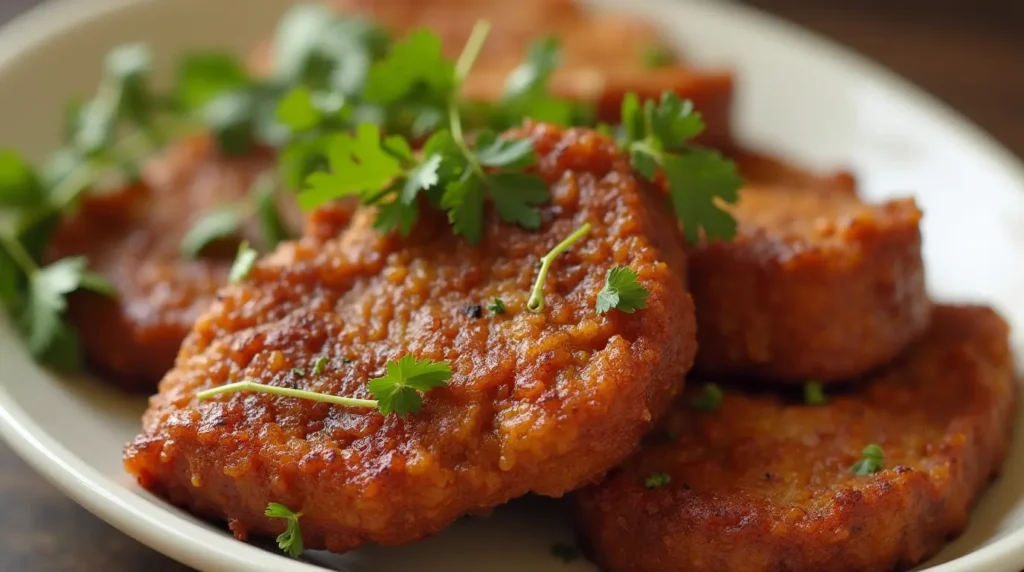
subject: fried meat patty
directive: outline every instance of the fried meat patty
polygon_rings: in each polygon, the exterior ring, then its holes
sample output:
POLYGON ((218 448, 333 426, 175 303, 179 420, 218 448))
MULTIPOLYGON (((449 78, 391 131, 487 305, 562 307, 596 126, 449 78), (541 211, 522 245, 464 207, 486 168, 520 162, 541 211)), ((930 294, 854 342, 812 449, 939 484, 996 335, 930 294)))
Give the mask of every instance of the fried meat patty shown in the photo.
MULTIPOLYGON (((49 255, 54 258, 83 254, 89 259, 89 268, 112 282, 118 294, 117 300, 84 291, 70 296, 68 319, 80 335, 89 364, 123 388, 151 393, 159 380, 173 364, 179 346, 200 313, 210 304, 220 286, 224 284, 237 247, 237 240, 227 240, 206 249, 199 258, 190 259, 180 254, 180 241, 194 222, 212 209, 242 198, 258 175, 274 165, 270 152, 258 152, 244 158, 225 158, 216 151, 214 142, 204 136, 178 142, 146 166, 141 182, 113 192, 85 196, 76 215, 64 221, 55 238, 49 255)), ((291 227, 299 227, 301 218, 295 207, 282 209, 291 227)), ((253 224, 242 233, 257 245, 260 241, 259 229, 253 224)))
MULTIPOLYGON (((614 123, 619 122, 621 102, 626 93, 635 92, 644 99, 657 98, 666 90, 674 91, 684 98, 690 98, 708 126, 700 140, 709 146, 727 146, 731 140, 731 115, 733 96, 733 74, 723 69, 700 70, 679 62, 657 67, 645 64, 645 53, 653 50, 671 53, 657 27, 636 17, 586 10, 573 0, 521 0, 514 2, 503 0, 332 0, 332 4, 342 13, 359 13, 368 16, 394 35, 401 36, 417 29, 429 29, 440 36, 447 56, 454 59, 459 56, 476 21, 486 18, 493 26, 462 92, 469 99, 494 101, 501 98, 508 75, 522 62, 530 44, 550 34, 561 40, 562 60, 550 81, 553 94, 566 99, 595 103, 597 119, 614 123)), ((271 54, 269 45, 264 45, 253 56, 255 68, 264 70, 269 69, 271 54)))
MULTIPOLYGON (((966 526, 972 503, 998 470, 1009 446, 1016 391, 1006 323, 989 308, 938 306, 926 334, 893 364, 846 392, 831 394, 828 404, 815 406, 773 395, 726 390, 719 410, 704 413, 687 408, 687 399, 681 399, 640 451, 599 485, 586 488, 576 495, 581 530, 606 572, 800 571, 872 572, 908 567, 930 556, 966 526), (874 443, 884 450, 884 469, 872 475, 858 476, 850 470, 866 445, 874 443), (645 479, 654 472, 665 472, 671 482, 658 488, 645 489, 645 479)), ((685 398, 701 392, 701 384, 691 380, 685 398)))
POLYGON ((854 179, 847 173, 814 176, 764 156, 741 154, 735 161, 749 182, 737 204, 729 208, 739 224, 734 241, 705 243, 690 249, 690 287, 697 307, 699 348, 696 369, 703 373, 740 375, 776 382, 835 381, 855 378, 893 359, 927 326, 930 304, 925 287, 919 224, 922 215, 911 198, 869 204, 856 196, 854 179))
POLYGON ((553 201, 543 208, 541 228, 533 233, 501 222, 493 212, 486 215, 483 240, 477 247, 453 236, 445 216, 425 211, 412 236, 382 235, 372 229, 373 209, 360 210, 341 237, 321 245, 307 239, 285 244, 258 264, 246 282, 221 289, 218 301, 196 323, 143 419, 143 431, 125 450, 125 466, 144 487, 200 515, 225 520, 238 538, 278 534, 285 523, 263 516, 268 502, 279 502, 301 513, 304 545, 343 552, 371 541, 387 545, 406 543, 437 532, 464 513, 483 511, 529 492, 556 497, 596 479, 632 452, 681 387, 695 351, 694 310, 684 285, 685 256, 663 194, 646 190, 612 140, 591 131, 534 125, 517 134, 535 139, 541 175, 549 182, 553 201), (406 417, 261 394, 236 394, 198 403, 196 392, 243 379, 346 396, 368 397, 367 380, 383 373, 386 362, 411 353, 419 358, 448 362, 454 374, 448 387, 426 393, 421 412, 406 417), (596 315, 595 300, 611 267, 632 267, 650 293, 645 311, 596 315), (589 234, 556 260, 546 281, 546 309, 537 315, 525 309, 541 256, 586 222, 594 225, 589 234), (321 375, 308 375, 319 355, 331 360, 321 375), (496 315, 485 308, 496 297, 504 301, 508 312, 496 315))

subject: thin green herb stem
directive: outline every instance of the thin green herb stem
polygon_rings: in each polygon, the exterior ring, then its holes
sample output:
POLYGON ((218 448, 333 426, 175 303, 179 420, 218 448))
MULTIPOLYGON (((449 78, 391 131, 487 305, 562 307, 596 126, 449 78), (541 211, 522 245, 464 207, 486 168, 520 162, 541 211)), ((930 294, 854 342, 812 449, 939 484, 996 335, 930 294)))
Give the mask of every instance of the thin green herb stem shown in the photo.
POLYGON ((200 400, 207 400, 218 395, 235 393, 248 391, 309 400, 343 406, 376 409, 379 405, 377 400, 346 397, 290 388, 275 386, 248 381, 242 381, 209 389, 198 393, 196 397, 200 400))
POLYGON ((527 305, 528 310, 535 313, 539 313, 543 311, 544 307, 544 295, 543 291, 547 275, 554 260, 562 253, 586 235, 591 229, 591 223, 586 223, 557 245, 541 259, 541 267, 533 287, 532 292, 527 305))
POLYGON ((468 41, 456 64, 455 70, 456 92, 448 101, 448 111, 450 130, 454 141, 474 172, 483 177, 484 173, 479 161, 466 142, 461 121, 459 93, 462 84, 468 75, 485 42, 491 27, 490 23, 484 20, 480 20, 475 24, 468 41))
POLYGON ((476 22, 465 47, 458 60, 455 67, 455 76, 459 86, 466 78, 481 50, 490 31, 491 25, 487 20, 480 20, 476 22))
POLYGON ((0 242, 11 257, 21 270, 28 276, 32 276, 39 270, 38 266, 16 236, 3 232, 0 236, 0 242))

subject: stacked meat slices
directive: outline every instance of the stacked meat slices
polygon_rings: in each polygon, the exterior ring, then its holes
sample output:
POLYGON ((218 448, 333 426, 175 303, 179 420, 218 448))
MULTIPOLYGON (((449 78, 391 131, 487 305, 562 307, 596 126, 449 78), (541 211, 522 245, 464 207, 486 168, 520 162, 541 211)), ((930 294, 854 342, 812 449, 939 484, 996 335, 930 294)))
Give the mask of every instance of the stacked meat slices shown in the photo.
POLYGON ((692 250, 690 282, 698 314, 698 374, 688 379, 688 390, 636 454, 601 483, 576 494, 581 532, 597 561, 609 572, 784 570, 884 571, 907 568, 929 557, 966 526, 973 502, 998 470, 1008 448, 1016 395, 1006 322, 986 307, 931 306, 924 290, 917 208, 907 199, 872 206, 857 200, 850 177, 804 177, 760 157, 740 157, 751 184, 733 210, 741 228, 735 242, 702 245, 692 250))
MULTIPOLYGON (((919 562, 964 526, 971 503, 998 467, 1007 445, 1014 392, 1005 324, 992 311, 979 307, 932 307, 924 289, 918 209, 908 199, 873 206, 860 200, 849 175, 816 176, 757 155, 733 152, 749 183, 733 212, 740 225, 736 241, 685 246, 663 196, 634 175, 612 141, 594 132, 538 126, 511 135, 534 139, 552 195, 539 232, 526 232, 489 217, 480 248, 452 238, 445 220, 425 211, 413 237, 382 236, 371 228, 373 210, 359 210, 352 224, 326 210, 315 214, 304 237, 261 261, 245 284, 226 287, 194 327, 143 420, 143 432, 126 449, 125 465, 142 485, 200 515, 226 520, 239 538, 278 534, 285 523, 263 515, 268 502, 279 502, 300 513, 306 547, 345 551, 369 542, 403 544, 436 532, 464 513, 479 513, 528 492, 557 496, 586 485, 576 496, 582 531, 596 560, 608 571, 884 570, 919 562), (427 393, 421 413, 405 418, 262 394, 237 394, 199 403, 196 392, 241 379, 364 398, 367 379, 380 374, 386 361, 408 353, 451 364, 451 386, 427 393), (595 298, 611 266, 630 266, 651 291, 647 310, 596 315, 595 298), (551 268, 544 314, 524 310, 538 259, 584 222, 594 229, 551 268), (503 315, 464 311, 497 297, 508 307, 503 315), (806 400, 798 390, 808 382, 823 384, 825 397, 806 400), (320 357, 330 358, 321 376, 303 376, 320 357), (696 349, 697 372, 676 400, 696 349)), ((701 74, 679 67, 650 72, 615 55, 640 51, 642 33, 619 21, 583 16, 566 2, 415 2, 351 2, 397 31, 431 25, 456 48, 476 17, 500 23, 467 88, 497 98, 499 82, 537 33, 604 28, 605 34, 567 33, 565 69, 554 80, 560 95, 596 100, 604 118, 612 119, 622 92, 673 89, 695 100, 711 126, 705 142, 728 147, 729 76, 701 74)))
MULTIPOLYGON (((223 284, 238 242, 244 238, 259 248, 259 233, 253 224, 193 258, 181 254, 179 246, 190 227, 211 210, 242 199, 260 173, 274 168, 274 156, 265 150, 240 160, 219 155, 210 140, 194 139, 178 143, 147 166, 141 183, 118 192, 84 197, 81 216, 67 222, 51 254, 54 259, 72 254, 86 254, 92 270, 111 280, 119 294, 116 302, 88 292, 74 295, 70 302, 71 320, 83 337, 88 362, 108 379, 127 389, 149 393, 172 364, 178 349, 195 319, 214 299, 217 289, 223 284)), ((530 0, 523 2, 469 2, 458 0, 364 2, 360 0, 340 3, 340 10, 357 10, 376 19, 397 36, 425 26, 439 33, 450 56, 458 55, 475 20, 488 17, 495 26, 465 90, 467 97, 488 100, 500 98, 507 75, 522 61, 530 43, 548 33, 563 38, 565 61, 554 77, 553 89, 560 97, 596 103, 599 119, 617 122, 621 98, 627 90, 654 98, 667 89, 695 102, 708 126, 704 139, 715 146, 728 144, 733 77, 726 71, 701 72, 680 64, 646 70, 642 60, 643 50, 662 49, 653 27, 634 19, 586 13, 566 0, 530 0)), ((313 230, 311 234, 328 237, 345 226, 351 205, 336 205, 331 224, 313 230)), ((291 199, 280 202, 294 232, 302 226, 302 218, 291 199)), ((265 73, 272 67, 266 46, 254 55, 254 67, 265 73)))

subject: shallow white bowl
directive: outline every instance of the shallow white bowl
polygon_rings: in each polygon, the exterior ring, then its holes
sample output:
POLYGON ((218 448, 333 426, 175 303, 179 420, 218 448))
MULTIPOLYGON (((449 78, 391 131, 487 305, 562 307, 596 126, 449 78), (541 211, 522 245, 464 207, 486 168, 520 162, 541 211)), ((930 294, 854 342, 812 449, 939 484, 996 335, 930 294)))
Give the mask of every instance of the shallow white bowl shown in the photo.
MULTIPOLYGON (((929 285, 937 299, 983 301, 996 306, 1011 321, 1018 357, 1024 344, 1024 170, 1012 156, 955 114, 899 79, 824 40, 749 9, 727 3, 620 0, 602 0, 601 4, 651 15, 699 62, 734 65, 740 76, 739 125, 744 141, 817 167, 850 166, 860 175, 866 194, 873 198, 913 192, 923 206, 929 285)), ((7 441, 42 474, 91 511, 141 541, 198 569, 287 571, 312 570, 318 565, 349 571, 551 571, 594 570, 588 562, 565 564, 549 555, 552 542, 572 540, 571 528, 554 501, 526 500, 501 509, 491 518, 462 521, 435 538, 402 548, 369 548, 342 556, 308 553, 306 563, 291 561, 273 552, 234 541, 223 529, 205 524, 145 493, 121 471, 121 446, 134 435, 145 400, 125 397, 92 379, 59 379, 32 364, 7 321, 0 319, 0 430, 7 441)), ((176 53, 187 47, 220 46, 242 51, 267 35, 288 0, 63 0, 46 4, 0 31, 0 147, 16 147, 39 159, 57 143, 63 102, 70 95, 88 93, 97 80, 101 58, 110 46, 129 41, 145 41, 155 49, 160 67, 168 67, 176 53)), ((1002 477, 981 500, 968 531, 930 563, 936 571, 1017 572, 1024 568, 1024 440, 1018 437, 1002 477)))

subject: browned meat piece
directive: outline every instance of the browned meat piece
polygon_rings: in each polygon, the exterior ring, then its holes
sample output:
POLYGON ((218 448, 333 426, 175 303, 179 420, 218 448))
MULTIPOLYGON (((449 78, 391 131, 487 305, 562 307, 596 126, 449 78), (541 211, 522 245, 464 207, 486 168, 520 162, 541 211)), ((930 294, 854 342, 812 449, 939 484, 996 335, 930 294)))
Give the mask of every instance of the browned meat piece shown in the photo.
POLYGON ((464 513, 485 510, 528 492, 558 496, 596 479, 631 453, 681 387, 695 350, 693 306, 683 284, 685 256, 663 195, 637 179, 611 140, 593 132, 536 125, 528 129, 540 156, 539 172, 549 182, 553 201, 543 209, 541 230, 530 233, 487 214, 483 242, 475 247, 452 235, 445 216, 427 211, 411 237, 383 236, 371 228, 374 210, 361 210, 341 237, 321 245, 308 239, 286 244, 258 264, 246 282, 221 289, 219 301, 198 321, 143 420, 143 432, 126 448, 125 465, 144 487, 203 516, 226 520, 237 537, 278 534, 283 523, 262 514, 271 500, 301 512, 304 545, 343 552, 371 541, 388 545, 409 542, 437 532, 464 513), (367 397, 367 380, 383 373, 386 361, 408 354, 449 363, 454 374, 449 386, 425 395, 422 412, 403 418, 302 400, 241 393, 198 403, 196 392, 243 379, 346 396, 367 397), (644 311, 596 315, 595 302, 610 267, 628 264, 651 293, 644 311), (546 283, 546 310, 536 315, 525 308, 541 256, 588 221, 594 229, 554 263, 546 283), (509 311, 499 315, 471 311, 500 297, 509 311), (319 355, 331 358, 322 375, 308 374, 319 355))
POLYGON ((846 172, 822 176, 806 173, 766 157, 741 153, 736 159, 740 170, 753 183, 742 191, 739 203, 729 208, 740 224, 735 241, 704 244, 690 250, 690 285, 698 312, 699 349, 696 368, 703 373, 742 375, 772 381, 800 383, 810 380, 829 382, 856 377, 891 360, 926 327, 930 305, 925 287, 919 227, 921 214, 911 199, 868 205, 856 196, 854 179, 846 172))
MULTIPOLYGON (((193 138, 175 145, 145 168, 144 182, 115 192, 86 196, 77 215, 65 221, 52 246, 50 256, 87 255, 90 268, 110 280, 120 296, 116 301, 84 291, 71 296, 68 318, 80 334, 88 362, 112 381, 127 389, 152 393, 159 380, 173 364, 179 347, 198 315, 205 310, 224 281, 237 248, 236 240, 210 246, 198 259, 188 259, 179 254, 181 240, 194 221, 216 207, 243 197, 257 176, 274 165, 271 153, 257 153, 241 160, 220 157, 209 138, 193 138)), ((282 200, 282 208, 294 229, 302 223, 293 200, 282 200)), ((252 224, 244 232, 254 244, 259 244, 259 229, 252 224)))
MULTIPOLYGON (((733 93, 732 73, 722 69, 699 70, 681 63, 652 69, 645 65, 644 53, 652 49, 667 49, 656 25, 625 15, 587 11, 571 0, 523 0, 512 2, 499 0, 332 0, 339 11, 364 13, 394 34, 402 35, 416 29, 429 28, 441 37, 448 56, 454 59, 461 53, 476 20, 488 19, 493 28, 463 89, 464 94, 471 99, 493 101, 501 97, 508 74, 521 63, 529 45, 545 35, 556 35, 562 42, 563 62, 552 78, 552 91, 562 98, 596 103, 598 119, 618 123, 622 97, 629 92, 636 92, 643 98, 658 98, 663 91, 670 90, 692 100, 707 124, 707 130, 701 138, 703 143, 714 146, 727 146, 731 140, 731 116, 733 93)), ((255 68, 265 70, 269 67, 269 46, 263 46, 253 55, 255 68)))
MULTIPOLYGON (((834 394, 826 405, 810 406, 771 395, 726 391, 718 411, 700 412, 688 409, 684 398, 636 455, 603 483, 577 493, 580 527, 607 572, 671 572, 785 571, 886 572, 911 566, 932 555, 966 526, 973 502, 998 470, 1009 446, 1016 395, 1007 325, 987 307, 936 307, 931 326, 922 339, 892 365, 855 388, 834 394), (861 477, 850 471, 864 447, 874 442, 884 450, 884 470, 861 477), (663 472, 671 482, 658 488, 646 489, 645 480, 655 472, 663 472)), ((701 393, 701 384, 690 381, 687 397, 701 393)))

